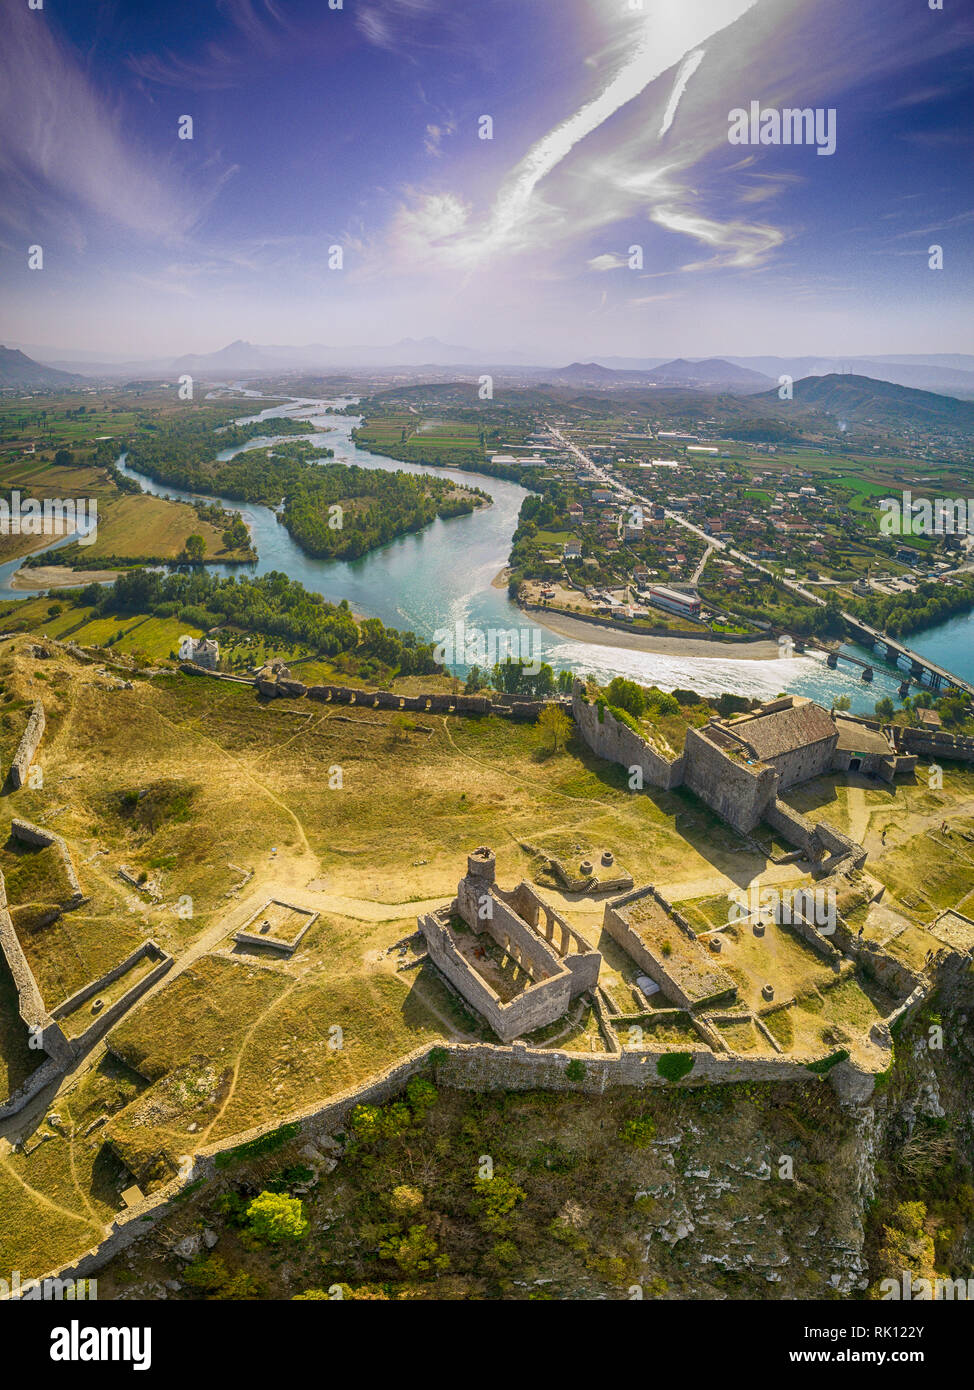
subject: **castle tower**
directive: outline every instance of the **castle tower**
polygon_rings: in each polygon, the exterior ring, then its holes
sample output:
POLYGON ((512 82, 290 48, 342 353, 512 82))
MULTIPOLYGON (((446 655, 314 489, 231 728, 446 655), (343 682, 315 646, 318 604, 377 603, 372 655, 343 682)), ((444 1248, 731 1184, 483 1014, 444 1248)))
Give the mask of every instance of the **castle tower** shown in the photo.
POLYGON ((495 883, 496 859, 494 853, 488 847, 484 846, 477 849, 467 856, 467 876, 471 879, 479 880, 487 888, 495 883))

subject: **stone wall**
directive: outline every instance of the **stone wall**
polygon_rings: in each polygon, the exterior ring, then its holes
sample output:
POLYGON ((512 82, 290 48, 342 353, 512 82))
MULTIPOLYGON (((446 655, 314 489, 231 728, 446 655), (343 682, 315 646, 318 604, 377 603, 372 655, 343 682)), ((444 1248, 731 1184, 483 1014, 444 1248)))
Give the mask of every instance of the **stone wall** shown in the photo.
POLYGON ((942 731, 906 728, 895 726, 893 732, 897 750, 910 754, 928 757, 935 760, 942 759, 970 762, 974 762, 974 738, 960 735, 955 735, 942 731))
POLYGON ((602 957, 574 927, 539 896, 527 881, 522 881, 513 891, 506 892, 493 884, 494 898, 508 904, 522 921, 527 923, 572 973, 571 998, 593 989, 597 986, 602 957))
MULTIPOLYGON (((828 773, 832 768, 838 736, 837 732, 830 737, 775 756, 771 761, 779 775, 779 789, 784 789, 828 773)), ((745 723, 739 732, 742 738, 747 739, 747 726, 745 723)))
POLYGON ((848 860, 847 868, 861 868, 867 857, 867 852, 862 845, 826 822, 817 822, 814 828, 816 838, 829 856, 818 868, 819 873, 830 873, 848 860))
MULTIPOLYGON (((509 1002, 502 1002, 499 997, 466 961, 454 942, 444 914, 428 914, 419 920, 431 960, 467 1003, 483 1017, 500 1039, 508 1041, 552 1022, 567 1011, 570 1001, 571 975, 567 968, 533 983, 509 1002)), ((522 924, 518 924, 521 932, 531 935, 522 924)))
MULTIPOLYGON (((544 1051, 516 1042, 509 1046, 490 1044, 433 1044, 418 1049, 363 1087, 350 1090, 285 1117, 233 1136, 232 1142, 207 1146, 194 1157, 186 1172, 147 1197, 141 1204, 118 1213, 105 1240, 57 1269, 36 1277, 69 1279, 90 1276, 169 1214, 172 1201, 188 1186, 216 1176, 215 1157, 226 1150, 257 1140, 289 1123, 300 1126, 294 1143, 344 1129, 355 1105, 383 1103, 399 1095, 409 1078, 429 1069, 432 1052, 439 1054, 434 1077, 439 1084, 466 1090, 552 1090, 600 1094, 612 1086, 671 1086, 659 1073, 657 1065, 667 1050, 643 1050, 601 1054, 571 1054, 560 1051, 544 1051), (571 1061, 581 1061, 585 1071, 581 1079, 568 1079, 567 1068, 571 1061)), ((678 1085, 725 1084, 744 1082, 810 1082, 807 1064, 816 1058, 770 1057, 754 1059, 692 1050, 693 1069, 678 1085)), ((864 1087, 871 1087, 872 1077, 850 1064, 844 1066, 864 1087)))
POLYGON ((779 775, 773 767, 761 765, 752 768, 725 753, 699 731, 688 727, 684 755, 684 784, 697 795, 723 819, 740 832, 748 833, 758 825, 776 796, 779 775))
POLYGON ((43 705, 40 700, 35 700, 27 725, 13 758, 10 770, 11 785, 16 789, 22 788, 27 779, 29 769, 35 757, 45 730, 46 718, 43 705))
POLYGON ((250 685, 266 697, 299 698, 305 697, 317 701, 370 708, 423 713, 453 713, 459 715, 482 715, 493 714, 534 722, 547 704, 555 704, 571 714, 571 703, 567 698, 555 697, 544 700, 529 700, 510 695, 496 694, 492 696, 439 693, 408 696, 386 691, 370 691, 327 684, 308 686, 293 678, 241 677, 207 670, 193 663, 181 662, 178 668, 185 673, 250 685))
POLYGON ((781 835, 788 843, 795 844, 808 855, 813 854, 815 826, 806 817, 789 806, 779 798, 775 797, 765 810, 764 817, 765 822, 781 835))
MULTIPOLYGON (((408 696, 382 691, 366 691, 331 685, 317 685, 306 688, 308 698, 324 702, 398 711, 425 713, 452 713, 458 715, 479 716, 493 714, 529 721, 535 721, 547 704, 557 704, 570 713, 570 702, 561 699, 541 700, 526 700, 506 695, 495 696, 442 693, 408 696)), ((266 694, 290 695, 306 693, 304 686, 299 693, 284 688, 294 682, 270 682, 273 689, 262 691, 266 694)))
POLYGON ((113 1004, 95 1017, 89 1027, 68 1042, 75 1056, 81 1056, 99 1036, 121 1018, 174 964, 173 957, 164 951, 153 940, 147 940, 122 961, 96 980, 89 983, 52 1010, 52 1017, 58 1021, 77 1011, 81 1006, 124 975, 146 957, 156 960, 156 966, 139 979, 113 1004))
POLYGON ((667 789, 679 786, 683 780, 683 757, 667 758, 626 724, 615 717, 607 707, 600 708, 586 699, 580 682, 576 682, 572 705, 572 711, 577 728, 588 746, 599 757, 629 769, 640 768, 644 785, 667 789))
POLYGON ((72 1050, 61 1028, 46 1009, 35 979, 22 949, 8 910, 5 883, 0 872, 0 948, 17 991, 19 1015, 25 1027, 47 1055, 49 1062, 43 1063, 25 1081, 23 1085, 0 1106, 0 1118, 14 1114, 44 1086, 61 1074, 73 1057, 72 1050))
MULTIPOLYGON (((690 999, 668 966, 665 958, 650 949, 622 915, 627 905, 650 895, 673 922, 675 930, 682 933, 693 944, 693 948, 707 954, 699 944, 696 934, 685 918, 653 887, 645 887, 605 904, 603 924, 605 930, 631 957, 660 988, 664 996, 689 1013, 707 1003, 709 999, 690 999)), ((727 981, 727 989, 720 990, 708 998, 719 998, 733 991, 733 982, 715 965, 714 968, 727 981)))
POLYGON ((15 818, 11 824, 11 835, 24 843, 37 848, 54 847, 62 861, 63 867, 71 889, 71 898, 65 903, 60 905, 63 910, 70 910, 80 905, 85 899, 67 844, 60 835, 22 819, 15 818))

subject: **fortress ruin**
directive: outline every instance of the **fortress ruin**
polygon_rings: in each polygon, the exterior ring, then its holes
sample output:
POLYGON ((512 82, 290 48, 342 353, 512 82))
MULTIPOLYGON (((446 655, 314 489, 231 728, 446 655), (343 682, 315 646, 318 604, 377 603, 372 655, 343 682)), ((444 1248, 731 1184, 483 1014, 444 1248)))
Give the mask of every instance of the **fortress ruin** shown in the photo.
POLYGON ((432 961, 504 1042, 552 1023, 565 1013, 571 1001, 596 987, 602 957, 524 881, 508 893, 495 884, 496 856, 483 846, 468 856, 467 874, 459 883, 456 898, 446 907, 417 919, 432 961))

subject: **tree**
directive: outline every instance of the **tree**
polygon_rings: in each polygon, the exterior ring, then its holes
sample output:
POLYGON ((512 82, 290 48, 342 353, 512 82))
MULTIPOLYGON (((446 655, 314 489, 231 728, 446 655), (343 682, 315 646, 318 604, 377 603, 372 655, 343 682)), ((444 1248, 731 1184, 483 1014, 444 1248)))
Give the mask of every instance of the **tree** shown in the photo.
POLYGON ((574 676, 571 670, 565 669, 558 673, 557 680, 557 687, 560 694, 566 695, 570 695, 572 692, 574 676))
POLYGON ((556 705, 550 704, 544 707, 538 717, 536 726, 545 744, 550 741, 553 752, 557 752, 559 746, 565 743, 571 731, 571 721, 562 709, 556 705))
POLYGON ((310 1228, 309 1222, 304 1218, 302 1201, 283 1193, 273 1193, 265 1190, 250 1202, 247 1212, 248 1229, 258 1240, 270 1243, 292 1242, 302 1240, 310 1228))
POLYGON ((404 1217, 414 1215, 422 1208, 424 1200, 422 1190, 406 1184, 401 1184, 393 1189, 390 1198, 390 1206, 397 1215, 404 1217))
POLYGON ((383 1257, 393 1259, 404 1274, 411 1275, 431 1270, 442 1271, 448 1267, 448 1257, 439 1255, 437 1242, 429 1233, 427 1225, 418 1224, 410 1227, 406 1235, 394 1235, 379 1243, 379 1252, 383 1257))
POLYGON ((185 544, 185 551, 187 556, 191 562, 196 563, 202 561, 206 551, 206 544, 204 538, 200 535, 195 533, 187 537, 185 544))
POLYGON ((646 700, 645 693, 639 685, 622 677, 616 677, 610 683, 606 690, 606 698, 609 705, 615 708, 622 709, 638 720, 644 713, 646 708, 646 700))
POLYGON ((851 709, 851 698, 847 695, 843 695, 836 698, 833 702, 833 709, 836 711, 847 711, 851 709))
POLYGON ((74 464, 74 458, 70 451, 66 449, 60 449, 55 453, 53 462, 55 467, 72 467, 74 464))
POLYGON ((875 704, 875 712, 878 717, 883 720, 888 720, 892 718, 894 714, 894 705, 892 699, 888 697, 884 697, 875 704))
POLYGON ((464 694, 470 695, 476 694, 481 690, 487 687, 487 680, 486 675, 477 664, 471 666, 464 685, 464 694))

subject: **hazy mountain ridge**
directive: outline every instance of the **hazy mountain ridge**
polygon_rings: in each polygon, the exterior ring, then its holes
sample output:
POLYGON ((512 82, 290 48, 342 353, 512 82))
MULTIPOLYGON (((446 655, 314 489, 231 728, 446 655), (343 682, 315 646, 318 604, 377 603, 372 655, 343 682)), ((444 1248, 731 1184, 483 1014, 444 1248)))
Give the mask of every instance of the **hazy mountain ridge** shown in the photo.
POLYGON ((76 373, 72 373, 49 367, 35 361, 19 350, 0 346, 0 388, 21 388, 28 389, 40 386, 66 386, 82 381, 83 377, 76 373))

